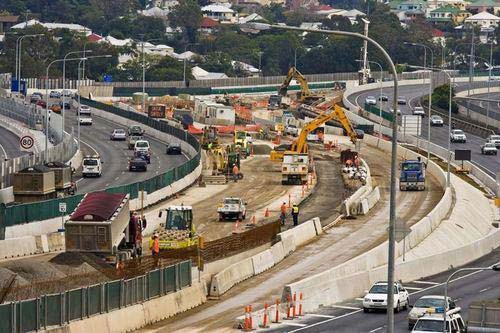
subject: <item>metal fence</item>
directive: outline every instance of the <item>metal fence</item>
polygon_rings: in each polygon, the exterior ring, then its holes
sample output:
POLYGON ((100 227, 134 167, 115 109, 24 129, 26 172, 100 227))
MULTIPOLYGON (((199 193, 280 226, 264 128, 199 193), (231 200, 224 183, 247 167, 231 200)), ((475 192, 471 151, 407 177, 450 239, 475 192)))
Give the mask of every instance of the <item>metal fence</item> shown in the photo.
POLYGON ((173 265, 150 271, 143 275, 127 280, 117 280, 66 291, 61 293, 45 295, 32 299, 0 304, 0 333, 20 333, 36 331, 55 326, 61 326, 70 322, 113 311, 157 297, 172 293, 192 285, 191 265, 191 259, 173 265))
MULTIPOLYGON (((183 178, 196 169, 200 162, 200 146, 198 140, 193 136, 184 130, 173 127, 165 123, 150 118, 146 115, 117 108, 113 106, 82 98, 82 103, 140 123, 176 137, 190 144, 197 152, 195 156, 183 164, 147 180, 106 189, 107 192, 116 193, 129 193, 131 199, 135 199, 142 190, 150 193, 168 186, 174 182, 183 178)), ((14 225, 44 220, 60 216, 58 205, 61 202, 66 202, 68 211, 73 211, 83 196, 77 195, 64 198, 60 198, 32 203, 11 206, 7 207, 0 205, 0 227, 12 226, 14 225)))

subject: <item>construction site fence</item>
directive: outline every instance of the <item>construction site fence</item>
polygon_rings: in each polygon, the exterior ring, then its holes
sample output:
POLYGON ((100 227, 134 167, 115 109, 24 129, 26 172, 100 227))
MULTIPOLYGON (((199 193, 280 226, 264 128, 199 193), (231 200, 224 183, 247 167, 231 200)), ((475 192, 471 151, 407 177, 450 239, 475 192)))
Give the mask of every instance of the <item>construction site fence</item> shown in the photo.
POLYGON ((175 292, 192 285, 191 259, 172 265, 150 271, 143 275, 130 279, 117 280, 65 291, 61 293, 43 295, 39 297, 25 300, 0 304, 0 333, 18 333, 31 332, 64 325, 73 321, 80 320, 116 310, 175 292))
POLYGON ((387 120, 391 122, 393 121, 393 113, 382 110, 378 107, 377 106, 366 103, 365 104, 365 110, 375 115, 379 116, 381 115, 383 119, 387 120))
MULTIPOLYGON (((131 111, 124 110, 113 106, 90 100, 81 97, 82 103, 140 123, 176 137, 190 144, 197 152, 195 156, 183 164, 151 178, 147 180, 130 184, 109 188, 104 188, 101 190, 113 193, 129 193, 131 199, 136 199, 141 191, 145 191, 149 193, 162 189, 183 178, 195 170, 200 163, 201 158, 200 151, 200 146, 198 140, 186 131, 171 126, 166 123, 150 118, 146 115, 131 111)), ((68 197, 11 206, 0 205, 0 228, 20 224, 50 219, 60 216, 59 207, 59 203, 66 203, 68 212, 72 212, 82 198, 82 194, 68 197)))

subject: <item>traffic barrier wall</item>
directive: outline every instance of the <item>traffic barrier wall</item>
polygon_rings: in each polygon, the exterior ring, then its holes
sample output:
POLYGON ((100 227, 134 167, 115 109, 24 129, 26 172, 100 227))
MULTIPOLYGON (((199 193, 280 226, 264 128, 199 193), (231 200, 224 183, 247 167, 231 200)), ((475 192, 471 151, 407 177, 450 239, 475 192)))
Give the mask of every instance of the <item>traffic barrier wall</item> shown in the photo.
POLYGON ((254 270, 254 275, 260 274, 261 273, 274 266, 275 265, 273 253, 269 249, 251 257, 254 270))
POLYGON ((285 258, 296 250, 295 236, 291 234, 281 233, 282 234, 278 234, 278 238, 282 244, 285 258))
POLYGON ((271 246, 270 251, 271 251, 274 263, 276 264, 280 262, 285 258, 285 254, 282 241, 280 241, 271 246))
POLYGON ((25 237, 13 239, 5 240, 0 242, 0 258, 3 259, 36 254, 41 252, 37 246, 36 240, 34 236, 25 236, 25 237))
POLYGON ((285 253, 289 252, 289 251, 293 252, 292 248, 300 246, 308 242, 315 237, 319 235, 316 231, 315 225, 313 220, 310 220, 302 223, 295 227, 280 233, 278 236, 282 241, 285 249, 285 253), (293 237, 293 244, 295 245, 290 246, 289 241, 289 237, 293 237), (284 246, 287 242, 286 247, 284 246))
POLYGON ((380 198, 380 193, 372 195, 373 188, 370 169, 367 163, 361 158, 361 163, 365 168, 367 172, 366 179, 366 183, 357 190, 348 198, 343 202, 343 209, 346 216, 351 216, 362 215, 367 214, 370 209, 376 204, 380 198), (366 200, 371 194, 371 200, 372 206, 368 205, 368 201, 366 200))
POLYGON ((218 273, 213 276, 211 281, 209 293, 210 297, 218 297, 226 292, 235 285, 253 276, 254 274, 254 270, 252 258, 248 258, 241 261, 230 266, 218 273))

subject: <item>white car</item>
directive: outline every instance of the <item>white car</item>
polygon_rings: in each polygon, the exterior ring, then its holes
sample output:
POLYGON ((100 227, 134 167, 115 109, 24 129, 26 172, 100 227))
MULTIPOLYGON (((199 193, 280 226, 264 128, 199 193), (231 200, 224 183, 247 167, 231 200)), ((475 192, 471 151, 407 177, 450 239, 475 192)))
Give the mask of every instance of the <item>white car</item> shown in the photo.
POLYGON ((425 112, 424 108, 420 106, 416 106, 415 108, 414 106, 412 113, 413 111, 413 115, 418 115, 423 117, 425 116, 425 112))
POLYGON ((389 99, 388 95, 384 94, 382 94, 377 98, 381 101, 387 102, 389 99))
POLYGON ((219 206, 217 210, 219 215, 219 221, 223 221, 228 219, 232 219, 243 220, 246 218, 246 206, 242 199, 233 197, 224 198, 222 203, 219 206))
POLYGON ((481 154, 486 155, 497 155, 498 150, 494 142, 487 142, 482 145, 481 146, 481 154))
POLYGON ((430 119, 431 123, 431 126, 438 126, 442 127, 444 124, 443 120, 440 116, 436 115, 432 115, 430 119))
MULTIPOLYGON (((372 310, 382 309, 383 310, 387 308, 387 289, 388 285, 387 282, 376 282, 371 288, 363 298, 363 311, 368 312, 372 310)), ((394 282, 394 309, 399 312, 403 309, 408 309, 409 305, 409 292, 398 282, 394 282)))
POLYGON ((406 97, 402 96, 401 96, 397 98, 397 104, 400 105, 406 105, 407 103, 406 97))
POLYGON ((369 105, 376 105, 377 103, 377 99, 373 96, 369 96, 365 99, 365 103, 369 105))
POLYGON ((93 155, 95 156, 86 156, 83 158, 82 169, 82 176, 85 177, 93 176, 100 177, 102 174, 102 163, 103 163, 98 155, 93 155))
POLYGON ((89 115, 91 114, 91 110, 89 106, 85 105, 81 105, 80 108, 80 112, 79 110, 80 115, 89 115))
POLYGON ((299 132, 298 128, 294 125, 290 125, 292 124, 285 126, 285 134, 290 135, 294 137, 297 137, 299 132))
POLYGON ((500 148, 500 135, 489 135, 486 140, 489 142, 494 143, 497 148, 500 148))
POLYGON ((110 140, 126 140, 127 136, 126 131, 122 129, 114 129, 110 136, 110 140))
POLYGON ((451 142, 455 142, 466 143, 467 139, 465 134, 462 130, 458 129, 453 129, 452 131, 451 129, 450 138, 451 142))
POLYGON ((148 141, 146 140, 139 140, 135 142, 134 149, 135 152, 141 152, 150 153, 150 145, 148 141))
POLYGON ((79 119, 80 126, 81 125, 92 125, 93 121, 91 115, 80 115, 78 119, 79 119))
MULTIPOLYGON (((401 115, 401 110, 399 108, 396 110, 397 114, 397 115, 401 115)), ((390 112, 393 113, 394 113, 394 109, 392 108, 390 108, 390 112)))
MULTIPOLYGON (((426 295, 428 296, 423 296, 416 301, 413 306, 410 306, 411 310, 408 314, 408 324, 410 331, 419 319, 428 313, 429 309, 442 309, 445 307, 444 302, 444 296, 438 295, 426 295)), ((460 307, 457 307, 455 302, 448 296, 448 308, 452 310, 457 309, 461 310, 460 307)))
MULTIPOLYGON (((418 319, 411 333, 443 333, 443 314, 435 312, 436 313, 429 313, 418 319)), ((462 333, 466 332, 466 328, 463 320, 459 312, 459 308, 457 309, 447 311, 446 319, 447 323, 445 333, 462 333)))

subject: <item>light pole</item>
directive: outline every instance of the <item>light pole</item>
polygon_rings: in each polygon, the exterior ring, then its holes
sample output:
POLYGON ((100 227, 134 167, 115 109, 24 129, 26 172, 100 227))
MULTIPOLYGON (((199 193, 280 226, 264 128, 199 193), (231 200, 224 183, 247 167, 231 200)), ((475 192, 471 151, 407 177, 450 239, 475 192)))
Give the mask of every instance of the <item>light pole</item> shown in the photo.
POLYGON ((78 146, 78 150, 80 150, 81 143, 80 136, 81 129, 80 120, 81 100, 81 94, 79 90, 81 86, 80 80, 81 80, 80 72, 80 67, 83 62, 90 59, 101 58, 109 58, 113 56, 109 55, 97 55, 99 56, 83 57, 81 58, 78 64, 78 72, 77 89, 78 97, 77 126, 78 146))
MULTIPOLYGON (((183 79, 184 87, 186 87, 186 79, 187 61, 186 57, 184 57, 183 62, 183 79)), ((188 43, 185 45, 184 52, 184 54, 187 50, 188 46, 193 45, 197 45, 200 43, 188 43)))
MULTIPOLYGON (((448 142, 448 149, 447 168, 447 172, 446 187, 450 187, 450 175, 451 153, 451 130, 452 120, 451 122, 452 117, 451 113, 452 99, 452 79, 450 74, 445 70, 438 68, 429 67, 428 69, 430 70, 439 71, 443 73, 448 77, 449 85, 449 96, 448 119, 448 125, 449 129, 448 142)), ((422 69, 425 67, 420 66, 409 65, 407 66, 411 68, 422 69)), ((430 142, 428 142, 428 147, 430 147, 430 142)))
MULTIPOLYGON (((377 147, 379 146, 382 134, 382 108, 383 108, 382 104, 383 102, 381 97, 383 92, 383 69, 380 63, 379 63, 375 61, 366 61, 369 63, 375 64, 379 67, 380 73, 380 92, 378 100, 379 102, 379 131, 378 136, 377 147)), ((356 62, 364 63, 364 60, 357 59, 356 62)))
POLYGON ((43 34, 32 34, 28 35, 24 35, 20 37, 16 40, 16 78, 18 82, 18 93, 20 93, 20 78, 21 74, 22 50, 22 40, 27 37, 36 37, 43 36, 43 34))
MULTIPOLYGON (((493 64, 492 61, 492 44, 494 43, 491 43, 490 54, 490 59, 489 61, 486 59, 482 57, 476 56, 473 58, 477 58, 485 62, 485 63, 489 63, 488 79, 488 83, 487 88, 488 99, 492 99, 490 97, 491 76, 491 72, 493 64)), ((486 129, 488 128, 489 112, 490 107, 490 103, 488 100, 486 110, 486 120, 485 125, 486 129)))
MULTIPOLYGON (((430 117, 431 119, 432 97, 432 78, 431 71, 429 71, 429 81, 428 104, 428 110, 427 133, 427 163, 429 162, 430 158, 430 134, 431 124, 430 117)), ((406 42, 403 44, 414 46, 419 46, 424 48, 424 55, 426 55, 426 51, 428 48, 431 53, 431 64, 430 68, 434 68, 434 62, 433 64, 434 57, 433 50, 429 47, 423 44, 419 43, 406 43, 406 42)), ((426 67, 425 60, 424 61, 424 68, 426 67)), ((417 137, 417 148, 418 146, 418 135, 417 137)), ((450 81, 450 85, 451 87, 451 83, 450 81)))
MULTIPOLYGON (((387 333, 394 333, 394 287, 393 289, 394 281, 395 255, 395 232, 396 210, 396 178, 397 136, 398 122, 395 116, 392 126, 391 165, 390 206, 389 226, 388 267, 388 279, 387 302, 387 333)), ((394 95, 393 108, 397 111, 398 83, 397 72, 394 64, 389 55, 383 47, 370 37, 358 33, 352 32, 333 30, 302 29, 297 27, 293 27, 277 25, 272 25, 264 23, 248 23, 240 26, 241 28, 251 32, 257 32, 261 30, 268 30, 272 28, 313 33, 320 33, 325 34, 346 36, 359 38, 370 43, 381 52, 388 64, 394 80, 394 95)))
POLYGON ((61 115, 62 115, 61 136, 61 138, 64 138, 65 118, 65 104, 66 98, 65 94, 66 86, 66 61, 68 56, 72 54, 76 54, 83 53, 84 58, 86 53, 91 53, 92 51, 93 50, 84 51, 86 50, 83 51, 73 51, 66 54, 63 59, 63 83, 62 102, 61 115))
POLYGON ((446 333, 446 323, 448 304, 448 286, 450 281, 452 277, 461 272, 468 271, 478 271, 491 270, 496 272, 500 271, 500 264, 495 264, 495 265, 487 267, 465 268, 463 268, 459 269, 451 274, 447 279, 445 284, 444 293, 444 299, 443 320, 443 333, 446 333))
POLYGON ((259 75, 262 76, 261 64, 262 56, 263 52, 259 51, 261 52, 258 52, 259 56, 259 75))
POLYGON ((146 70, 145 59, 144 44, 147 42, 155 41, 160 39, 152 39, 145 41, 144 40, 144 34, 141 34, 141 44, 142 62, 142 112, 145 112, 145 74, 146 70))

